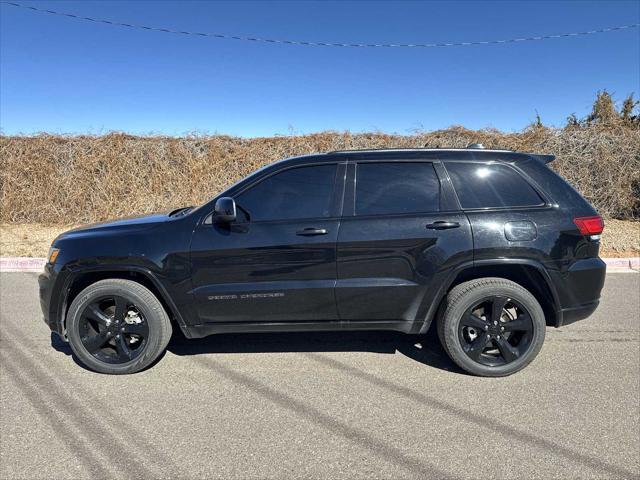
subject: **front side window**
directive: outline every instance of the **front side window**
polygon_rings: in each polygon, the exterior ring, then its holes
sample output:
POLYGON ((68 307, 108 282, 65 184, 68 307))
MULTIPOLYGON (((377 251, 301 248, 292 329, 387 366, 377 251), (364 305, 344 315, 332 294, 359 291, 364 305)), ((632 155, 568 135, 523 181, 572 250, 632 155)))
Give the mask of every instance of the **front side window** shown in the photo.
POLYGON ((236 200, 237 204, 249 214, 249 218, 253 221, 280 220, 310 218, 325 217, 329 216, 337 166, 332 164, 294 168, 272 175, 238 196, 236 200))
POLYGON ((446 168, 450 176, 462 207, 469 208, 520 207, 541 205, 545 203, 531 185, 515 170, 507 165, 497 164, 463 163, 451 162, 446 164, 446 168))
POLYGON ((437 175, 432 164, 427 162, 392 162, 388 163, 361 163, 357 165, 355 211, 356 215, 372 215, 432 212, 439 211, 440 185, 437 175))

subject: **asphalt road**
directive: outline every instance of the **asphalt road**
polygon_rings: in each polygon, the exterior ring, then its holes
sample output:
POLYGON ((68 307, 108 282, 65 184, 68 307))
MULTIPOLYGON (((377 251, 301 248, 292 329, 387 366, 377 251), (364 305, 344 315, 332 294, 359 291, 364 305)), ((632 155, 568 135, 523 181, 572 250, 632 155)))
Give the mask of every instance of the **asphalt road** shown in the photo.
POLYGON ((595 316, 566 328, 548 329, 546 343, 539 357, 521 373, 502 379, 477 378, 463 374, 450 362, 432 337, 416 347, 416 338, 391 333, 228 335, 193 341, 175 340, 164 358, 153 369, 131 376, 109 376, 91 373, 75 363, 66 345, 53 341, 40 316, 36 274, 0 274, 0 414, 0 477, 32 479, 129 478, 536 478, 640 478, 640 274, 609 274, 602 303, 595 316))

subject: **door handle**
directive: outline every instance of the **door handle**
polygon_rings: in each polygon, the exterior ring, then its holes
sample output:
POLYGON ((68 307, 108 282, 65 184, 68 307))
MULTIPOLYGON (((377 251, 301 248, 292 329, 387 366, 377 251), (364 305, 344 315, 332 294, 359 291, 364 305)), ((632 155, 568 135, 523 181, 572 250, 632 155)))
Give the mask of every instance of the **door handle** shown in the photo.
POLYGON ((458 222, 442 221, 436 221, 436 222, 429 224, 425 225, 427 229, 440 230, 456 228, 460 227, 460 224, 458 222))
POLYGON ((310 227, 302 230, 297 231, 295 235, 303 236, 307 236, 326 235, 329 231, 323 228, 318 228, 310 227))

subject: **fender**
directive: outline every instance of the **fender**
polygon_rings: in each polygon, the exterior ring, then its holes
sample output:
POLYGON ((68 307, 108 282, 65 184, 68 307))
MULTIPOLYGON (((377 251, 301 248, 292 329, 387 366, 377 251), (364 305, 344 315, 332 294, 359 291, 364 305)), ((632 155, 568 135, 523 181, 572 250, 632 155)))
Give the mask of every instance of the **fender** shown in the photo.
POLYGON ((563 314, 560 305, 558 294, 554 284, 545 266, 540 262, 535 260, 523 258, 498 258, 492 259, 465 262, 451 269, 438 290, 435 297, 428 310, 424 322, 419 330, 418 334, 425 334, 428 330, 439 308, 442 301, 448 292, 452 287, 456 277, 466 270, 476 267, 514 265, 523 265, 535 268, 542 276, 552 296, 554 309, 556 317, 556 325, 562 325, 562 318, 563 314))
POLYGON ((172 298, 162 283, 150 269, 140 266, 120 264, 110 264, 106 265, 97 265, 88 267, 76 268, 67 270, 68 275, 63 284, 57 310, 57 315, 58 331, 62 337, 66 338, 66 321, 67 301, 71 286, 76 279, 81 275, 91 273, 112 272, 129 273, 133 272, 141 275, 151 282, 157 290, 162 298, 160 299, 169 307, 170 312, 176 320, 183 333, 187 332, 187 327, 183 317, 172 298))

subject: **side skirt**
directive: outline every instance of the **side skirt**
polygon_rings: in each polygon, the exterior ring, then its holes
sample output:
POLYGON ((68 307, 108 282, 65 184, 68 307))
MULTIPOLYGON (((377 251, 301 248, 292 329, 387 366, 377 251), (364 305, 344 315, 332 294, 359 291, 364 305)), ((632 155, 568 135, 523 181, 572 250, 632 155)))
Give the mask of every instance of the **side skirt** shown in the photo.
POLYGON ((422 322, 390 321, 352 322, 330 321, 322 322, 246 322, 212 323, 188 326, 182 330, 187 338, 200 338, 219 333, 245 333, 268 332, 290 332, 313 331, 363 331, 388 330, 414 334, 419 332, 422 326, 422 322))

